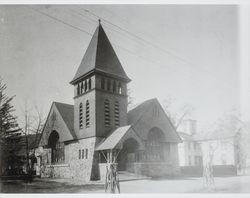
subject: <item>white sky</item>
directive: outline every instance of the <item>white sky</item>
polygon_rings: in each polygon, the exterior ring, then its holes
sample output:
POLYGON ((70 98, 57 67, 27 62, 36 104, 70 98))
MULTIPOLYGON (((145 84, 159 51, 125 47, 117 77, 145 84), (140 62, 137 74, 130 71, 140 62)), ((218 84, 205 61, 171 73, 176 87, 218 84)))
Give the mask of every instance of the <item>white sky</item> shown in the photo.
MULTIPOLYGON (((214 121, 223 114, 240 107, 240 87, 239 34, 239 15, 237 6, 189 5, 85 5, 47 6, 43 5, 31 7, 92 34, 97 26, 97 18, 83 10, 89 10, 99 16, 147 41, 147 43, 102 20, 102 24, 125 70, 132 81, 129 85, 136 103, 154 97, 164 104, 164 99, 173 98, 172 110, 178 112, 183 105, 189 104, 195 107, 193 118, 197 119, 201 126, 214 121)), ((47 115, 52 101, 56 101, 73 104, 73 88, 69 83, 72 79, 78 67, 91 38, 90 35, 72 28, 34 10, 29 6, 8 6, 0 5, 0 74, 8 86, 8 95, 16 95, 14 103, 17 110, 16 115, 20 116, 26 100, 37 105, 47 115)))

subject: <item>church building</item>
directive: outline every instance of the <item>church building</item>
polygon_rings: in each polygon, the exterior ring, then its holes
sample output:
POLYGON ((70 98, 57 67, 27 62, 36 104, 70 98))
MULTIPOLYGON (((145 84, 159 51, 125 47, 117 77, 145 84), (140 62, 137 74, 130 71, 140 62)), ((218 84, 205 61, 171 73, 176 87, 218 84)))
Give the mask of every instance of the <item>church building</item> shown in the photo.
POLYGON ((86 182, 93 180, 104 180, 106 172, 106 162, 114 152, 116 160, 118 171, 126 171, 142 175, 155 177, 166 175, 179 174, 178 144, 182 141, 157 99, 150 99, 135 106, 128 111, 128 105, 127 84, 131 81, 124 70, 100 22, 92 38, 78 69, 73 79, 70 83, 74 88, 74 105, 55 102, 52 103, 46 122, 44 126, 38 148, 36 153, 39 164, 41 177, 48 177, 80 179, 86 182))

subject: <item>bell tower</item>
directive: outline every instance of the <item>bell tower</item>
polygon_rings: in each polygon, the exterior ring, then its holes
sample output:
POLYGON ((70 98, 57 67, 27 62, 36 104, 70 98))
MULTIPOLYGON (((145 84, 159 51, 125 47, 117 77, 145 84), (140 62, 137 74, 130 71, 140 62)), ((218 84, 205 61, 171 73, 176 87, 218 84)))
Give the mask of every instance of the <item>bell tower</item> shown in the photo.
POLYGON ((127 83, 131 81, 126 74, 109 40, 99 20, 99 25, 98 25, 83 58, 77 71, 73 79, 70 83, 74 86, 74 129, 78 138, 97 137, 106 137, 113 130, 118 127, 127 125, 127 83))

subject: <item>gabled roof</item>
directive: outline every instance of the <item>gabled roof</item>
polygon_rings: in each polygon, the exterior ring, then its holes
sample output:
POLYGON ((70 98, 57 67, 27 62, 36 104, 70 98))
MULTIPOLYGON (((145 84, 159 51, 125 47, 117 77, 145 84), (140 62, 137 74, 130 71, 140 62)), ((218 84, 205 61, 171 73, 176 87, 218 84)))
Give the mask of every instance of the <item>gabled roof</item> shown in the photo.
POLYGON ((105 139, 95 150, 107 150, 115 148, 115 147, 119 142, 122 138, 127 132, 130 128, 131 126, 129 125, 127 126, 120 127, 118 128, 105 139))
POLYGON ((77 71, 73 79, 70 83, 73 84, 91 72, 99 72, 108 74, 125 80, 126 81, 130 81, 123 68, 111 44, 105 32, 104 33, 103 27, 99 24, 92 38, 83 58, 77 71))
POLYGON ((128 113, 128 124, 132 125, 133 128, 140 120, 141 120, 144 115, 148 113, 148 112, 152 107, 154 105, 158 105, 158 106, 164 113, 165 119, 166 117, 166 122, 168 122, 170 128, 167 134, 164 135, 166 135, 166 139, 168 139, 168 141, 177 142, 181 142, 181 139, 179 135, 176 131, 173 125, 168 117, 160 104, 156 98, 154 98, 143 102, 138 105, 135 105, 128 113))
POLYGON ((74 132, 74 106, 69 104, 62 103, 56 102, 54 102, 54 103, 63 119, 69 130, 74 139, 76 139, 76 134, 74 132))
POLYGON ((136 123, 141 117, 148 109, 153 103, 153 102, 158 99, 154 98, 152 99, 150 99, 132 106, 129 111, 128 114, 128 123, 131 124, 136 123))

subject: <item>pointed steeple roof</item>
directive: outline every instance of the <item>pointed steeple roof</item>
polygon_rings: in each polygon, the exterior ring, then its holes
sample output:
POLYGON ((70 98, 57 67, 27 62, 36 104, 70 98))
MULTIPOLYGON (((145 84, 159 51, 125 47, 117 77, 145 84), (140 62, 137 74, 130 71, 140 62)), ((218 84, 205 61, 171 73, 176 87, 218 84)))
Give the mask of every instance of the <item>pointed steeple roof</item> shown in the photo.
POLYGON ((126 74, 113 48, 99 20, 99 26, 97 27, 83 58, 77 71, 73 79, 70 83, 73 84, 83 77, 92 72, 94 72, 105 73, 105 74, 120 78, 128 82, 130 80, 126 74))

